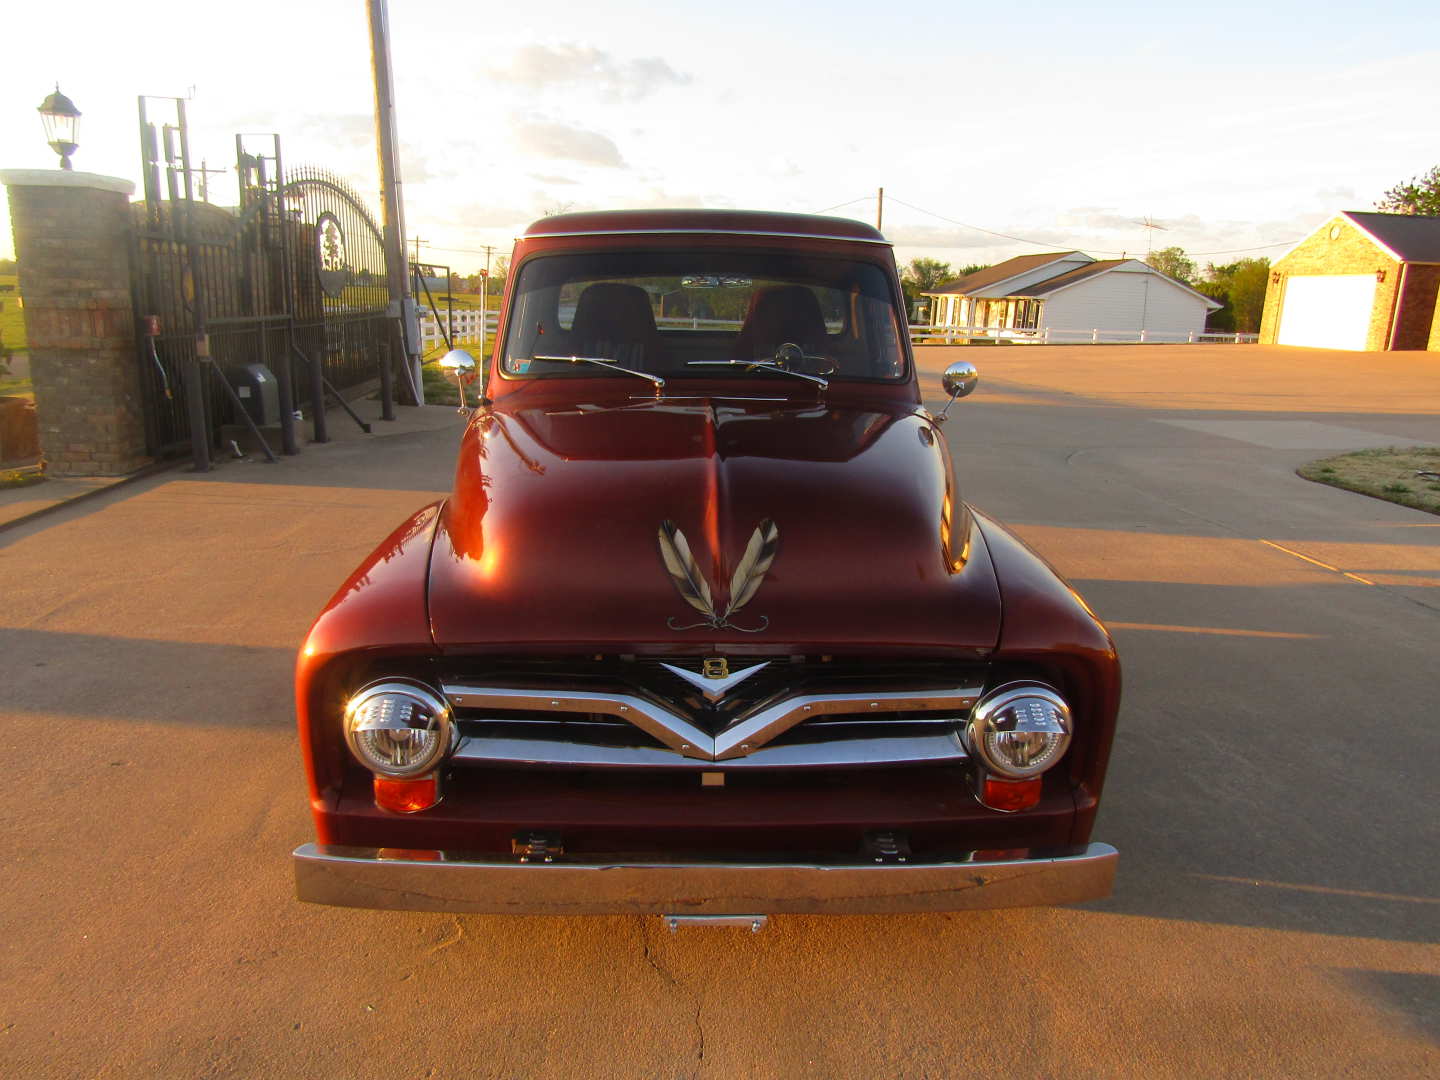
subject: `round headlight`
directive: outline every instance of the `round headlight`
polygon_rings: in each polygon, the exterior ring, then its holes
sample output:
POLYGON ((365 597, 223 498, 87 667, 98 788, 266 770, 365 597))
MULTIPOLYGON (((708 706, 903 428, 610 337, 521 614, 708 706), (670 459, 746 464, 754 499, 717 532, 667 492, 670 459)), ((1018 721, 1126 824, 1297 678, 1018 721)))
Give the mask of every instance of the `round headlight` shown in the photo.
POLYGON ((397 778, 416 777, 432 771, 450 750, 455 729, 448 704, 423 684, 391 679, 367 685, 350 698, 345 708, 345 734, 352 752, 363 765, 380 775, 397 778))
POLYGON ((1037 776, 1056 763, 1068 747, 1072 730, 1071 711, 1058 693, 1050 687, 1035 683, 1009 683, 990 692, 975 706, 966 728, 966 744, 989 771, 1009 779, 1025 779, 1037 776))

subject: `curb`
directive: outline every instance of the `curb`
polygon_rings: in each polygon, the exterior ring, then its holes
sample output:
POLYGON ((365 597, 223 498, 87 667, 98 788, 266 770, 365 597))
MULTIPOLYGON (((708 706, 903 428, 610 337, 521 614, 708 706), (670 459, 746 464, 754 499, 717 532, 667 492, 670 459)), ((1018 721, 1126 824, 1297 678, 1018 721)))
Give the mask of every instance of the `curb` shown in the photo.
POLYGON ((184 463, 173 461, 164 461, 152 464, 125 476, 117 479, 115 483, 78 494, 70 498, 37 509, 27 514, 0 523, 0 533, 36 520, 79 503, 100 497, 130 484, 179 467, 184 463))

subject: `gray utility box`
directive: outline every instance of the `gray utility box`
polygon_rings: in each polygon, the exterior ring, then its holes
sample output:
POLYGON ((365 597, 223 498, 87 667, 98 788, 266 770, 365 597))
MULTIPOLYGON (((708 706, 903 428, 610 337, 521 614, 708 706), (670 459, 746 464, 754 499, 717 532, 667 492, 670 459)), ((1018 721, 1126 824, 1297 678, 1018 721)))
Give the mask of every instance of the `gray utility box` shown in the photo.
POLYGON ((277 378, 266 365, 256 363, 230 366, 225 369, 225 376, 256 426, 263 428, 278 424, 280 416, 277 378))

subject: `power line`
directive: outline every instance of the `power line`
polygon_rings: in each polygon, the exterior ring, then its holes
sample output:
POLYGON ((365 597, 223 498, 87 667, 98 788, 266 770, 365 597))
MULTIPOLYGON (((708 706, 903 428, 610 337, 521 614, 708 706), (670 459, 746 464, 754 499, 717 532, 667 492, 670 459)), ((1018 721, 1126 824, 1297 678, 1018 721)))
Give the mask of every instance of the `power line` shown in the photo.
MULTIPOLYGON (((1057 245, 1055 241, 1037 241, 992 230, 957 220, 897 198, 891 194, 890 201, 956 226, 1000 238, 1054 250, 1057 245)), ((1236 249, 1196 252, 1186 252, 1186 256, 1203 256, 1242 253, 1291 246, 1299 240, 1279 242, 1236 249)), ((1128 251, 1114 251, 1090 248, 1082 245, 1074 245, 1076 249, 1085 250, 1095 254, 1128 255, 1128 251)), ((836 209, 857 202, 875 198, 875 196, 865 196, 827 209, 836 209)), ((826 211, 815 211, 820 214, 826 211)))
POLYGON ((432 245, 426 242, 426 246, 430 246, 433 251, 480 255, 487 255, 497 249, 493 246, 488 246, 479 250, 473 249, 459 249, 432 245))
MULTIPOLYGON (((1054 241, 1041 242, 998 232, 953 219, 924 208, 914 205, 892 196, 891 201, 957 226, 990 235, 1014 241, 1053 249, 1055 245, 1054 241)), ((1112 255, 1115 252, 1098 252, 1112 255)))
POLYGON ((865 195, 846 202, 811 212, 815 214, 822 214, 837 209, 852 205, 855 203, 875 199, 875 195, 865 195))
MULTIPOLYGON (((957 220, 897 198, 891 194, 890 201, 956 226, 1011 241, 1054 250, 1058 246, 1056 241, 1037 241, 992 230, 957 220)), ((1187 256, 1207 256, 1240 253, 1292 246, 1299 240, 1285 241, 1234 249, 1195 252, 1185 251, 1187 256)), ((875 200, 877 195, 864 195, 811 213, 822 214, 861 202, 875 200)), ((487 255, 487 250, 452 248, 430 245, 433 251, 477 255, 487 255)), ((1073 245, 1074 249, 1087 251, 1095 254, 1128 255, 1128 251, 1114 251, 1090 248, 1083 245, 1073 245)))
POLYGON ((1288 241, 1237 249, 1230 249, 1218 251, 1200 252, 1186 252, 1187 255, 1214 255, 1240 253, 1248 251, 1263 250, 1280 247, 1287 247, 1299 242, 1297 239, 1288 241))

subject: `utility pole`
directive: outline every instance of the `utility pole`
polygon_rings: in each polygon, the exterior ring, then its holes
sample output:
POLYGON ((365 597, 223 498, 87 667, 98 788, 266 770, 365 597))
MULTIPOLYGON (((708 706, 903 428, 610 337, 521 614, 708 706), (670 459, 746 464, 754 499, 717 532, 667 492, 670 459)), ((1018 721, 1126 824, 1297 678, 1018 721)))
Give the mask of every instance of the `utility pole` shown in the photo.
POLYGON ((876 227, 877 231, 882 231, 883 225, 884 189, 882 185, 878 190, 877 218, 876 227))
POLYGON ((488 245, 482 245, 486 258, 485 269, 483 273, 482 282, 481 361, 483 366, 485 360, 485 353, 488 340, 488 293, 491 256, 495 247, 488 245))
POLYGON ((403 206, 397 153, 398 139, 393 98, 393 78, 391 64, 386 0, 367 0, 372 50, 372 66, 376 100, 375 108, 383 213, 383 233, 389 294, 389 314, 397 326, 405 375, 402 386, 408 393, 408 404, 425 404, 420 374, 420 353, 418 315, 409 285, 409 269, 405 254, 403 206))
POLYGON ((226 169, 218 169, 212 170, 208 168, 208 161, 203 158, 199 170, 193 170, 199 173, 199 196, 201 201, 209 203, 208 175, 225 175, 230 171, 226 169))
POLYGON ((415 248, 413 259, 415 262, 419 262, 420 258, 420 247, 422 243, 427 244, 428 247, 428 242, 417 235, 413 240, 415 248))

